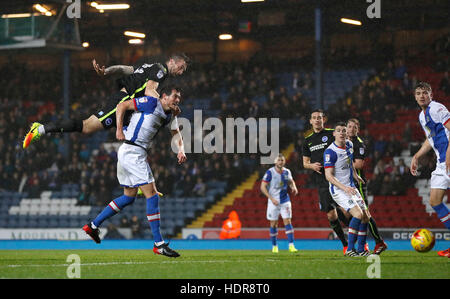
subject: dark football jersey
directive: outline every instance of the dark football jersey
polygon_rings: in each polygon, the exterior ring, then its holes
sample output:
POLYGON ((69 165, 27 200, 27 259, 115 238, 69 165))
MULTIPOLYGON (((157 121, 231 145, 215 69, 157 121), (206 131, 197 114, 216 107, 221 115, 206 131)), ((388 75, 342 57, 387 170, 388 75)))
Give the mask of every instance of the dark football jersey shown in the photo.
POLYGON ((120 88, 126 87, 125 88, 127 92, 130 97, 139 97, 144 96, 144 93, 147 81, 150 80, 157 82, 161 84, 167 77, 169 73, 166 65, 162 63, 158 63, 148 64, 146 63, 135 69, 134 73, 123 77, 118 79, 117 82, 120 88))
MULTIPOLYGON (((334 140, 333 131, 335 130, 333 129, 326 128, 321 131, 317 133, 313 133, 305 137, 305 140, 303 146, 303 156, 310 157, 310 163, 314 163, 319 162, 323 166, 324 162, 323 159, 323 155, 325 150, 334 140)), ((329 184, 325 177, 325 172, 323 167, 320 172, 323 174, 319 174, 313 171, 313 180, 318 187, 328 187, 329 184)))
MULTIPOLYGON (((353 144, 353 151, 354 149, 353 155, 353 159, 360 159, 364 160, 365 158, 365 147, 363 141, 360 137, 356 136, 355 136, 351 138, 351 140, 353 144)), ((359 176, 365 180, 364 171, 362 170, 358 170, 357 168, 357 172, 359 176)))

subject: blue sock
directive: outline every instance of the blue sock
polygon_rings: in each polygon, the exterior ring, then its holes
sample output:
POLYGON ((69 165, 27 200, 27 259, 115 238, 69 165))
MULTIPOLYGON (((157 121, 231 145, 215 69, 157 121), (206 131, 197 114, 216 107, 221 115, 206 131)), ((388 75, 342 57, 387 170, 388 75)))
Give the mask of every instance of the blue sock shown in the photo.
POLYGON ((353 250, 355 249, 355 245, 358 235, 359 227, 361 223, 361 220, 357 218, 353 217, 352 218, 349 224, 348 235, 348 247, 347 249, 348 251, 353 250))
POLYGON ((440 220, 446 227, 448 229, 450 229, 450 212, 446 205, 442 202, 441 204, 432 207, 435 211, 437 214, 437 216, 440 220))
POLYGON ((163 240, 160 230, 160 217, 159 202, 159 198, 158 194, 155 194, 155 195, 149 198, 147 198, 147 217, 153 236, 155 244, 156 243, 162 242, 163 240))
POLYGON ((92 222, 96 228, 100 226, 105 220, 113 216, 119 212, 126 206, 133 203, 135 199, 135 197, 129 197, 125 195, 123 195, 119 197, 110 202, 107 207, 104 208, 104 209, 92 222))
POLYGON ((285 226, 285 232, 289 243, 292 244, 293 244, 294 240, 294 230, 292 224, 289 224, 285 226))
POLYGON ((277 244, 277 237, 278 231, 277 233, 277 228, 273 227, 270 227, 270 236, 272 243, 273 246, 276 246, 277 244))
POLYGON ((364 251, 365 243, 366 245, 367 231, 368 223, 363 223, 361 222, 359 227, 358 238, 357 237, 358 243, 358 248, 357 252, 359 253, 364 251))

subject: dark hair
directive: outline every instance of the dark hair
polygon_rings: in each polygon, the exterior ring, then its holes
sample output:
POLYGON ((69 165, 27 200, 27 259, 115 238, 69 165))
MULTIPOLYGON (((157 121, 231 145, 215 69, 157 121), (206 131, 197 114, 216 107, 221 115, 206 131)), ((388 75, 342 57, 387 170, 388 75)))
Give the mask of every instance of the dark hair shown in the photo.
POLYGON ((321 109, 316 109, 312 111, 310 115, 312 116, 313 113, 318 113, 316 112, 321 113, 322 113, 323 116, 325 116, 325 114, 323 110, 321 109))
POLYGON ((346 127, 346 123, 342 121, 340 121, 336 123, 334 127, 337 128, 335 127, 341 126, 346 127))
POLYGON ((414 89, 415 90, 420 88, 421 89, 427 90, 431 92, 432 90, 431 85, 429 83, 425 82, 421 82, 419 81, 416 85, 414 89))
POLYGON ((172 84, 167 84, 163 86, 162 86, 160 90, 160 95, 162 96, 163 94, 170 95, 171 95, 173 90, 177 91, 175 92, 180 92, 180 94, 182 93, 182 89, 178 85, 172 84))
POLYGON ((180 53, 175 53, 170 56, 169 59, 180 60, 184 60, 187 66, 191 63, 191 59, 184 53, 178 52, 180 53))

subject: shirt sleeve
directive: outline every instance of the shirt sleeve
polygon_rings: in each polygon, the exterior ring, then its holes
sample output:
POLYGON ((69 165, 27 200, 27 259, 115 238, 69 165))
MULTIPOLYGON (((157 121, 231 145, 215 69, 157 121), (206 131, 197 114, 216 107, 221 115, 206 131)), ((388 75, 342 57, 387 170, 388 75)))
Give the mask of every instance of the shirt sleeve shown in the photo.
POLYGON ((291 171, 289 169, 285 169, 287 170, 288 178, 289 180, 293 180, 293 177, 291 171))
POLYGON ((153 113, 157 105, 157 101, 158 101, 156 98, 147 96, 143 96, 145 97, 135 98, 133 100, 136 111, 147 113, 153 113))
POLYGON ((443 105, 439 104, 440 105, 436 105, 436 107, 430 111, 430 113, 433 119, 435 118, 437 122, 442 123, 445 127, 445 125, 450 119, 450 114, 447 108, 443 105))
POLYGON ((359 142, 355 142, 354 147, 353 158, 356 159, 360 159, 364 160, 365 158, 365 147, 361 140, 359 140, 359 137, 357 137, 359 142))
POLYGON ((264 176, 263 177, 262 181, 264 181, 264 182, 268 183, 270 182, 272 178, 272 175, 270 171, 271 170, 267 170, 264 176))
POLYGON ((330 149, 326 149, 324 153, 324 168, 334 167, 337 160, 337 153, 330 149))

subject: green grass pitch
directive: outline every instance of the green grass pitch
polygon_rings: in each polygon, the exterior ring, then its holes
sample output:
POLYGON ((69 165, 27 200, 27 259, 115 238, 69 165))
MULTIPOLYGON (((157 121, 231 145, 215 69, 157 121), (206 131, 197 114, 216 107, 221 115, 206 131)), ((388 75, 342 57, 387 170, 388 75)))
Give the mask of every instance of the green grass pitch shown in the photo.
POLYGON ((368 273, 378 273, 381 279, 408 279, 413 278, 429 279, 433 278, 450 279, 450 259, 437 256, 435 251, 427 253, 419 253, 412 251, 387 251, 382 254, 378 262, 364 257, 355 258, 343 257, 342 251, 324 250, 306 250, 295 253, 280 250, 279 254, 274 254, 270 251, 254 250, 180 250, 181 257, 174 259, 156 255, 150 250, 0 250, 0 278, 53 278, 60 279, 67 278, 68 269, 69 265, 76 265, 77 260, 68 260, 69 255, 75 254, 79 256, 79 276, 83 279, 118 279, 122 278, 147 279, 306 279, 368 279, 368 273), (374 266, 378 266, 378 272, 374 272, 374 266))

